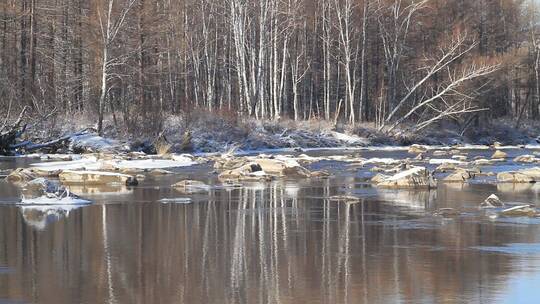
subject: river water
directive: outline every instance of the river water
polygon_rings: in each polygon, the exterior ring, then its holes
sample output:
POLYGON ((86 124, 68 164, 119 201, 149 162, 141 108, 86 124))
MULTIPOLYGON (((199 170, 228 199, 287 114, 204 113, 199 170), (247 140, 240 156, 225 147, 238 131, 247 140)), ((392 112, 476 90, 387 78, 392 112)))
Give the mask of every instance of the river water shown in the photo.
MULTIPOLYGON (((540 303, 540 218, 491 218, 480 215, 476 206, 494 192, 503 200, 539 204, 540 185, 498 185, 489 181, 463 185, 441 185, 434 191, 378 190, 366 183, 367 169, 353 169, 344 163, 329 161, 314 164, 313 169, 329 169, 335 176, 324 180, 290 180, 249 184, 240 188, 214 188, 208 194, 180 195, 169 187, 173 183, 187 177, 215 184, 215 175, 209 174, 211 164, 177 169, 178 175, 147 179, 135 188, 116 187, 72 189, 95 203, 75 210, 39 212, 14 206, 20 192, 6 182, 0 185, 0 303, 375 303, 540 303), (329 201, 328 196, 350 193, 363 199, 358 204, 342 204, 329 201), (463 211, 461 216, 450 218, 434 216, 432 212, 443 207, 452 207, 463 211)), ((402 151, 372 151, 361 153, 381 157, 406 157, 402 151)), ((22 164, 9 161, 0 163, 3 168, 17 167, 22 164)), ((492 169, 496 171, 518 165, 505 163, 492 169)), ((526 154, 522 150, 511 153, 526 154)))

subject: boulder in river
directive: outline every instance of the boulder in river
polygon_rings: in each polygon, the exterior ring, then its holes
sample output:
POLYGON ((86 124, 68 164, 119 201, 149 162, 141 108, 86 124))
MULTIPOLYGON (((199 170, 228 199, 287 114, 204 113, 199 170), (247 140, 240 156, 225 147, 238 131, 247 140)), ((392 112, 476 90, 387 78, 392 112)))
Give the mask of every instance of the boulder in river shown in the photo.
POLYGON ((455 217, 461 215, 461 213, 459 210, 452 208, 441 208, 434 212, 435 217, 436 216, 447 217, 455 217))
POLYGON ((436 183, 433 178, 432 174, 424 167, 414 167, 414 168, 401 172, 392 176, 377 184, 377 186, 385 188, 397 189, 418 188, 426 188, 428 189, 436 187, 436 183))
POLYGON ((506 209, 501 212, 501 215, 509 217, 533 217, 537 215, 537 211, 529 205, 520 205, 522 206, 517 206, 506 209))
POLYGON ((330 173, 328 171, 324 170, 319 170, 321 171, 315 171, 311 172, 311 177, 314 178, 326 178, 330 177, 330 173))
POLYGON ((498 150, 490 157, 493 159, 503 159, 507 158, 507 153, 504 152, 500 150, 498 150))
POLYGON ((42 177, 31 180, 22 186, 22 194, 27 198, 38 197, 46 194, 47 193, 52 193, 56 192, 60 188, 57 182, 52 181, 42 177))
POLYGON ((444 178, 443 181, 447 183, 451 183, 464 182, 468 181, 470 179, 474 179, 476 175, 474 171, 460 168, 453 173, 444 178))
POLYGON ((408 152, 410 154, 419 154, 427 152, 427 148, 424 146, 416 144, 414 144, 409 147, 408 152))
POLYGON ((270 180, 273 178, 266 173, 258 163, 253 162, 243 165, 237 169, 227 170, 218 175, 219 180, 224 181, 238 180, 249 181, 259 181, 270 180))
POLYGON ((537 158, 533 155, 521 155, 514 158, 514 162, 527 163, 531 163, 540 162, 540 159, 537 158))
POLYGON ((503 172, 497 174, 497 179, 499 182, 520 183, 532 183, 540 181, 540 167, 533 167, 535 168, 530 168, 517 171, 503 172))
POLYGON ((37 178, 36 174, 31 169, 23 168, 18 168, 12 172, 6 177, 6 181, 17 184, 21 184, 26 183, 37 178))
POLYGON ((377 174, 371 179, 371 183, 372 182, 376 184, 382 183, 383 181, 387 180, 390 176, 382 174, 377 174))
POLYGON ((176 190, 186 194, 203 193, 208 192, 210 188, 210 186, 200 181, 190 180, 184 180, 179 182, 172 185, 172 187, 176 190))
POLYGON ((59 174, 60 181, 64 184, 74 184, 97 185, 103 185, 113 183, 121 184, 125 184, 129 186, 138 184, 137 180, 134 176, 125 174, 109 172, 101 171, 78 171, 66 170, 59 174))
POLYGON ((435 170, 435 171, 444 173, 445 172, 453 171, 458 169, 457 164, 451 163, 441 163, 435 170))
POLYGON ((480 204, 480 208, 484 209, 493 208, 499 208, 504 207, 504 203, 494 194, 491 194, 486 200, 480 204))
POLYGON ((449 154, 449 151, 441 150, 438 150, 434 151, 432 155, 435 156, 444 156, 449 154))
POLYGON ((332 196, 327 199, 332 202, 339 202, 343 203, 352 204, 358 203, 362 200, 361 199, 355 196, 347 195, 335 195, 337 196, 332 196))
POLYGON ((275 175, 283 177, 306 178, 311 176, 311 172, 294 161, 285 161, 274 159, 263 158, 259 159, 254 159, 254 161, 261 167, 263 171, 271 175, 275 175))

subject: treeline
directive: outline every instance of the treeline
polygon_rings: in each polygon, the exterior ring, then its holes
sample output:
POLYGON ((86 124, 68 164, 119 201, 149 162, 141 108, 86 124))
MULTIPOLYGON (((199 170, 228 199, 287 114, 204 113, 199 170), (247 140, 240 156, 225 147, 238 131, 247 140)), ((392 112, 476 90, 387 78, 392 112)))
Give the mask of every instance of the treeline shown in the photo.
POLYGON ((450 120, 463 127, 481 118, 512 117, 518 124, 521 119, 538 119, 540 99, 539 77, 540 51, 537 33, 538 13, 533 0, 184 0, 2 0, 0 6, 0 104, 4 113, 14 115, 25 106, 42 116, 52 112, 69 115, 79 112, 95 116, 101 128, 104 115, 111 115, 117 124, 121 119, 129 129, 145 128, 160 129, 163 115, 171 113, 185 113, 196 107, 218 112, 224 111, 268 119, 291 118, 296 120, 315 119, 340 120, 350 122, 372 122, 390 132, 403 124, 419 131, 441 120, 450 120))

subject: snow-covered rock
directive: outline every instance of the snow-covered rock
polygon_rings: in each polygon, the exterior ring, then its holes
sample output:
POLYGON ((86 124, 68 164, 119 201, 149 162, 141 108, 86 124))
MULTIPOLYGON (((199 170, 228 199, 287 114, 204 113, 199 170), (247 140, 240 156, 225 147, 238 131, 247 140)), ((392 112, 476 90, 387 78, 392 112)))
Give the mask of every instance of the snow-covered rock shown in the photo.
POLYGON ((533 167, 535 168, 530 168, 517 171, 503 172, 497 174, 497 179, 499 182, 522 183, 531 183, 540 181, 540 167, 533 167))
POLYGON ((202 193, 208 192, 210 190, 210 186, 200 181, 190 180, 184 180, 179 182, 172 185, 173 188, 179 192, 187 194, 202 193))
POLYGON ((436 188, 436 182, 434 181, 430 172, 423 167, 414 167, 414 168, 401 172, 390 177, 377 184, 377 186, 385 188, 399 189, 406 188, 436 188))

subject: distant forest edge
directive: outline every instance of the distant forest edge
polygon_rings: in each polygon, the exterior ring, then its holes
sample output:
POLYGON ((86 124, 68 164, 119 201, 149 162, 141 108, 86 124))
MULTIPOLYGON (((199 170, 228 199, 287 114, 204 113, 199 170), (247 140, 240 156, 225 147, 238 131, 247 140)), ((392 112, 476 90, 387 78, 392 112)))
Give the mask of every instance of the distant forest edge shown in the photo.
POLYGON ((47 118, 56 115, 90 115, 101 134, 104 117, 112 117, 129 129, 160 130, 164 117, 171 114, 186 114, 196 108, 211 112, 268 120, 288 119, 299 120, 317 119, 355 124, 366 122, 387 133, 403 130, 417 132, 442 122, 450 122, 464 129, 469 126, 503 117, 512 119, 517 128, 522 120, 538 120, 540 112, 540 61, 539 10, 533 0, 181 0, 2 0, 0 6, 0 115, 16 120, 24 107, 29 116, 47 118))

